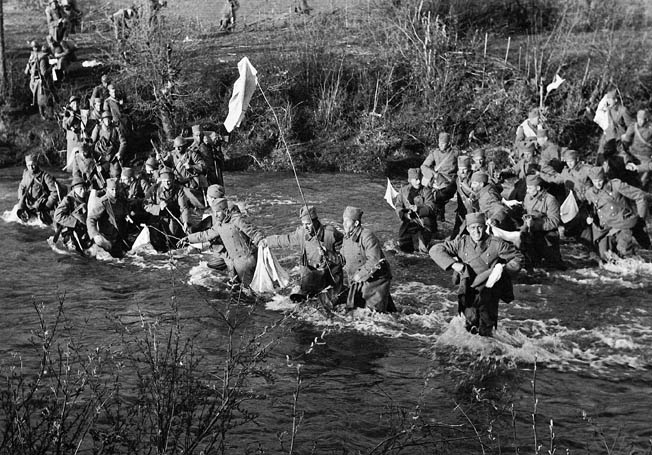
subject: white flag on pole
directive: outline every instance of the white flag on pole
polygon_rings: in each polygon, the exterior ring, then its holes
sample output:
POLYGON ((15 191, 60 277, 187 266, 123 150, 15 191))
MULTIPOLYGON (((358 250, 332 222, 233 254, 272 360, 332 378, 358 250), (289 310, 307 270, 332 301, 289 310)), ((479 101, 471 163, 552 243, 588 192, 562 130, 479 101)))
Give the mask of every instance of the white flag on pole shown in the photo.
POLYGON ((394 202, 395 197, 399 194, 396 190, 392 185, 390 180, 387 177, 387 187, 386 192, 384 198, 389 205, 393 207, 392 208, 396 209, 394 202))
POLYGON ((558 88, 565 80, 558 75, 560 74, 556 74, 554 77, 553 81, 549 84, 547 85, 546 89, 546 93, 548 93, 558 88))
POLYGON ((238 64, 239 76, 238 80, 234 83, 234 87, 232 96, 229 102, 229 112, 224 123, 225 128, 229 132, 240 125, 250 101, 257 86, 257 70, 251 64, 247 57, 243 57, 238 64))

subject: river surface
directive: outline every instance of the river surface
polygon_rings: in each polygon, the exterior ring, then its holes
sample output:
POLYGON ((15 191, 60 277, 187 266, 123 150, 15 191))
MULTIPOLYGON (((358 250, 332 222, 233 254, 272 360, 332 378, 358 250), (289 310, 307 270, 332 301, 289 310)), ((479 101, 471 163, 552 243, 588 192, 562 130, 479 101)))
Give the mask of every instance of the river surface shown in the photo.
MULTIPOLYGON (((580 247, 564 242, 562 254, 571 267, 562 273, 536 270, 529 277, 523 272, 515 278, 515 302, 501 305, 498 331, 492 340, 467 335, 458 316, 450 273, 441 271, 428 257, 397 253, 394 240, 398 226, 396 216, 383 199, 386 180, 355 175, 313 174, 299 176, 308 202, 317 206, 323 222, 341 225, 341 213, 346 204, 364 208, 363 223, 375 231, 383 243, 394 275, 392 292, 399 311, 394 315, 373 315, 358 309, 351 318, 330 318, 313 307, 297 308, 281 295, 270 296, 260 301, 247 330, 259 330, 292 312, 268 362, 276 381, 256 389, 267 398, 255 404, 259 425, 242 429, 233 442, 233 454, 261 446, 271 454, 280 451, 277 434, 292 429, 292 393, 296 385, 296 363, 301 363, 302 384, 297 409, 304 413, 295 446, 299 453, 370 453, 382 440, 409 426, 416 412, 420 421, 459 426, 443 453, 482 453, 481 439, 488 453, 515 453, 515 443, 522 453, 534 453, 532 414, 535 402, 532 381, 536 362, 537 436, 547 454, 550 442, 549 422, 553 420, 557 453, 607 453, 606 445, 616 444, 613 453, 629 453, 630 448, 650 451, 652 391, 652 265, 638 259, 598 267, 580 247), (403 408, 407 422, 392 412, 403 408)), ((116 339, 110 318, 116 317, 137 326, 142 317, 164 319, 171 315, 170 300, 175 295, 184 331, 200 336, 195 340, 208 365, 220 363, 220 325, 214 309, 229 295, 224 288, 225 278, 205 267, 206 254, 135 256, 120 260, 99 260, 55 252, 46 241, 52 230, 0 220, 0 237, 4 239, 4 253, 0 257, 0 367, 9 363, 12 353, 30 354, 29 339, 38 321, 32 300, 53 308, 65 293, 64 310, 71 326, 83 327, 84 343, 92 348, 116 339)), ((227 174, 228 195, 245 206, 251 220, 267 234, 286 232, 296 227, 300 196, 293 175, 284 173, 227 174)), ((12 209, 22 168, 0 169, 0 214, 12 209)), ((281 264, 296 275, 296 252, 276 251, 281 264)), ((409 449, 404 453, 434 453, 434 445, 409 449)), ((454 204, 449 202, 447 218, 452 221, 454 204)), ((444 233, 452 227, 444 223, 444 233)))

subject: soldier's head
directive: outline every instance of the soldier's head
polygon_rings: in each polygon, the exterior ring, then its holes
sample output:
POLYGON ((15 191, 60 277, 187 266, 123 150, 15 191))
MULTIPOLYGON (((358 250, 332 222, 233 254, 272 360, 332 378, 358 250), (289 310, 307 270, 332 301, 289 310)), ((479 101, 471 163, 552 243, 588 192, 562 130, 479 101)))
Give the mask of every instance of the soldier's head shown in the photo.
POLYGON ((88 188, 87 184, 84 179, 79 176, 75 175, 72 180, 71 187, 72 191, 79 197, 84 200, 88 194, 88 188))
POLYGON ((421 182, 422 176, 421 172, 419 168, 410 168, 408 171, 408 181, 412 187, 416 189, 420 189, 421 187, 421 182))
POLYGON ((471 188, 474 192, 478 191, 488 184, 489 178, 488 174, 484 172, 479 171, 472 174, 471 179, 471 188))
POLYGON ((110 78, 108 74, 103 74, 101 77, 101 84, 106 87, 111 83, 111 82, 110 78))
POLYGON ((25 156, 25 164, 27 169, 32 172, 38 172, 39 168, 38 161, 38 157, 33 154, 29 154, 25 156))
POLYGON ((603 187, 606 182, 606 176, 604 170, 601 166, 592 167, 589 171, 589 177, 594 187, 596 187, 599 191, 603 187))
POLYGON ((439 149, 443 151, 447 149, 450 143, 450 137, 449 133, 443 132, 441 132, 438 137, 438 145, 439 149))
POLYGON ((93 104, 92 109, 96 112, 101 112, 102 110, 102 99, 98 97, 97 97, 93 99, 93 104))
POLYGON ((186 143, 187 145, 185 138, 182 136, 178 136, 174 139, 173 146, 174 150, 175 150, 180 153, 184 153, 186 150, 186 143))
POLYGON ((101 118, 102 124, 107 127, 111 125, 112 123, 112 116, 110 112, 106 111, 107 112, 103 112, 101 118))
POLYGON ((465 216, 466 228, 472 240, 476 243, 481 240, 485 232, 486 226, 486 220, 485 215, 481 212, 476 212, 472 213, 469 213, 465 216))
POLYGON ((528 175, 526 178, 526 193, 533 197, 538 195, 542 190, 542 180, 540 176, 536 175, 528 175))
POLYGON ((208 187, 206 192, 206 196, 208 204, 211 205, 211 201, 217 200, 225 197, 225 190, 224 186, 217 184, 213 184, 208 187))
POLYGON ((363 212, 362 210, 356 207, 351 206, 347 206, 343 213, 343 226, 345 234, 350 234, 356 228, 361 225, 361 219, 363 212))
POLYGON ((484 167, 486 160, 485 154, 484 150, 480 149, 476 149, 472 152, 471 159, 472 159, 471 168, 475 171, 484 167))
POLYGON ((107 90, 109 94, 109 96, 115 98, 116 94, 116 89, 113 83, 108 83, 107 88, 107 90))
POLYGON ((570 149, 568 149, 563 152, 563 159, 569 169, 573 169, 576 165, 578 161, 578 152, 574 150, 570 149))
POLYGON ((123 167, 125 168, 122 168, 120 179, 123 184, 128 185, 135 181, 135 172, 133 168, 127 167, 123 167))
POLYGON ((535 147, 533 143, 529 143, 521 148, 521 153, 523 158, 526 162, 530 162, 533 160, 535 152, 535 147))
POLYGON ((30 43, 30 46, 33 51, 38 51, 40 46, 38 42, 34 40, 33 39, 30 43))
POLYGON ((106 180, 106 193, 109 199, 113 200, 114 202, 117 198, 117 196, 119 189, 119 182, 117 178, 109 178, 107 179, 106 180))
POLYGON ((74 111, 78 111, 79 109, 79 104, 80 100, 79 96, 75 95, 72 95, 69 100, 69 104, 70 108, 74 111))
POLYGON ((198 143, 202 141, 203 135, 203 130, 201 126, 202 125, 193 125, 192 127, 192 131, 193 139, 198 143))
POLYGON ((299 215, 300 220, 305 231, 311 234, 315 234, 315 229, 318 228, 319 224, 317 212, 315 206, 307 206, 303 205, 300 210, 299 215))
POLYGON ((537 130, 537 144, 541 147, 545 146, 548 142, 548 131, 542 128, 537 130))
POLYGON ((155 157, 149 157, 145 163, 145 170, 146 174, 151 175, 158 169, 159 164, 155 157))
POLYGON ((647 124, 649 120, 650 116, 649 112, 646 110, 639 110, 637 113, 637 122, 638 126, 643 126, 647 124))
POLYGON ((540 111, 538 108, 534 108, 529 111, 528 116, 528 121, 531 125, 536 126, 539 124, 540 118, 540 111))
POLYGON ((464 155, 459 155, 457 161, 458 170, 457 171, 458 176, 463 180, 467 180, 471 176, 472 170, 472 164, 471 157, 464 155))
POLYGON ((174 183, 174 174, 172 170, 166 168, 160 172, 158 179, 162 188, 167 189, 173 188, 172 187, 174 183))
POLYGON ((225 218, 228 211, 228 200, 224 197, 220 198, 214 198, 210 204, 211 209, 214 211, 216 218, 220 221, 225 218))

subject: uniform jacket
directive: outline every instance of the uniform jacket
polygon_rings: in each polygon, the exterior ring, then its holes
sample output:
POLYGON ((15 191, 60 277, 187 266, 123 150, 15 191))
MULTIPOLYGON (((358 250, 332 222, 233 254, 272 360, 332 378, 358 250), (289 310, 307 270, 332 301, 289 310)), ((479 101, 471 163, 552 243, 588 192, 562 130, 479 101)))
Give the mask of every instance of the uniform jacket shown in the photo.
POLYGON ((181 184, 192 188, 200 188, 200 176, 205 176, 206 172, 206 164, 203 158, 198 151, 189 149, 184 153, 180 153, 176 151, 171 152, 177 176, 177 178, 181 184), (186 164, 190 165, 186 170, 186 164))
POLYGON ((126 201, 119 197, 112 200, 105 194, 96 205, 88 208, 87 227, 89 236, 92 238, 100 234, 113 243, 121 238, 125 239, 127 225, 126 218, 129 213, 128 207, 126 201))
POLYGON ((529 141, 536 142, 537 128, 539 127, 531 124, 530 123, 528 118, 519 125, 517 129, 515 143, 526 143, 529 141))
POLYGON ((401 220, 404 220, 408 213, 408 206, 413 205, 417 205, 417 212, 420 217, 430 217, 434 216, 434 211, 435 207, 434 198, 431 190, 423 186, 418 190, 408 183, 400 188, 399 192, 395 199, 396 213, 401 220))
MULTIPOLYGON (((550 141, 549 140, 544 147, 540 148, 540 152, 539 163, 541 168, 541 172, 547 175, 556 174, 555 166, 559 166, 562 164, 561 160, 560 147, 556 144, 550 141)), ((546 176, 542 176, 542 178, 546 179, 546 176)))
POLYGON ((380 242, 376 236, 371 230, 357 226, 350 235, 344 237, 341 253, 345 262, 344 267, 350 280, 357 272, 363 282, 370 279, 391 278, 391 271, 383 253, 380 242))
POLYGON ((629 126, 623 138, 623 142, 629 145, 629 152, 641 162, 649 162, 652 158, 652 121, 643 126, 638 126, 637 122, 632 122, 629 126))
POLYGON ((600 190, 593 186, 587 190, 586 195, 587 200, 594 206, 598 214, 600 223, 603 227, 619 229, 630 229, 634 227, 638 221, 638 217, 645 219, 647 212, 646 192, 625 183, 617 179, 613 179, 606 182, 600 190), (636 204, 636 211, 632 209, 631 203, 636 204))
POLYGON ((532 216, 530 231, 553 231, 557 229, 560 224, 560 207, 556 198, 543 189, 534 197, 527 193, 523 202, 523 207, 526 213, 532 216))
POLYGON ((112 126, 106 127, 102 124, 96 125, 92 133, 91 138, 95 146, 95 150, 101 154, 105 160, 110 161, 117 155, 120 160, 124 155, 127 144, 126 139, 120 127, 116 126, 112 126))
POLYGON ((311 235, 307 233, 303 226, 299 226, 293 233, 281 235, 272 235, 267 237, 268 245, 272 248, 287 248, 291 247, 300 248, 302 256, 305 253, 307 265, 316 268, 323 267, 327 261, 330 263, 339 263, 339 253, 342 247, 343 238, 343 234, 332 226, 323 226, 321 222, 316 235, 311 235))
POLYGON ((625 107, 621 104, 616 104, 618 105, 608 108, 607 112, 608 118, 608 127, 604 132, 605 140, 620 139, 623 134, 625 134, 629 126, 634 120, 625 107))
POLYGON ((103 107, 103 112, 110 112, 112 117, 112 121, 116 124, 122 125, 123 120, 120 108, 120 101, 117 99, 110 96, 104 100, 103 107))
POLYGON ((431 150, 420 167, 423 175, 423 180, 428 186, 439 187, 445 186, 449 183, 455 180, 457 171, 457 159, 460 151, 450 148, 443 151, 438 148, 431 150))
POLYGON ((99 169, 97 169, 97 165, 95 159, 100 157, 93 157, 93 154, 97 156, 96 152, 91 152, 92 155, 85 157, 80 151, 74 155, 72 166, 72 173, 73 177, 76 176, 84 180, 89 185, 93 187, 100 186, 96 179, 98 179, 99 169))
POLYGON ((525 179, 527 175, 535 174, 537 171, 541 171, 541 167, 537 158, 533 158, 531 161, 527 161, 522 157, 516 164, 509 168, 501 172, 501 174, 516 176, 520 179, 525 179))
POLYGON ((219 238, 224 246, 229 256, 233 259, 240 257, 253 255, 259 242, 264 239, 263 233, 245 219, 243 215, 236 211, 229 211, 223 220, 218 220, 215 212, 213 212, 213 224, 211 228, 202 232, 194 233, 188 236, 188 241, 192 243, 205 243, 219 238))
POLYGON ((568 191, 573 191, 575 196, 578 201, 582 201, 586 200, 585 192, 591 185, 589 175, 590 166, 583 163, 577 163, 573 169, 566 167, 558 175, 557 173, 547 176, 548 180, 555 183, 563 183, 568 191))
POLYGON ((210 146, 202 142, 198 142, 194 141, 190 146, 189 149, 198 153, 204 160, 208 185, 220 183, 216 169, 222 169, 224 164, 224 157, 220 147, 218 146, 210 146))
POLYGON ((24 201, 27 205, 31 206, 41 199, 45 201, 46 206, 49 210, 54 208, 58 199, 58 189, 56 181, 52 176, 42 170, 34 173, 27 169, 23 171, 22 178, 18 188, 18 197, 19 201, 24 201))
POLYGON ((182 188, 176 184, 168 189, 157 183, 150 188, 145 196, 144 209, 150 214, 164 218, 170 218, 168 211, 183 223, 188 224, 189 222, 191 205, 182 188), (166 209, 162 211, 159 204, 166 201, 166 209))
POLYGON ((502 197, 495 186, 491 184, 485 184, 477 193, 478 207, 481 212, 484 213, 487 219, 496 220, 500 224, 507 218, 508 214, 507 207, 502 202, 502 197))
POLYGON ((53 219, 57 223, 65 227, 74 228, 79 225, 86 227, 87 217, 87 201, 82 199, 73 191, 71 191, 63 198, 56 208, 53 219))
POLYGON ((470 178, 466 178, 465 180, 461 180, 458 175, 457 182, 458 212, 461 214, 472 213, 479 211, 479 205, 477 196, 472 190, 470 186, 470 178), (459 203, 463 207, 463 211, 459 211, 459 203))

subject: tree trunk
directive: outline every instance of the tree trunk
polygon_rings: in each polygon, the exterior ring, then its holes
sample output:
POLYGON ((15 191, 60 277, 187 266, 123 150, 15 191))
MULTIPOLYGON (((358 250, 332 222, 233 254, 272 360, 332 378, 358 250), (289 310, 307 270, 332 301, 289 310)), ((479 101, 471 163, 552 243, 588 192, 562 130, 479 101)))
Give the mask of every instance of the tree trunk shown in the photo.
POLYGON ((7 95, 8 85, 6 67, 5 42, 4 31, 4 25, 3 6, 4 0, 0 0, 0 97, 4 98, 7 95))

